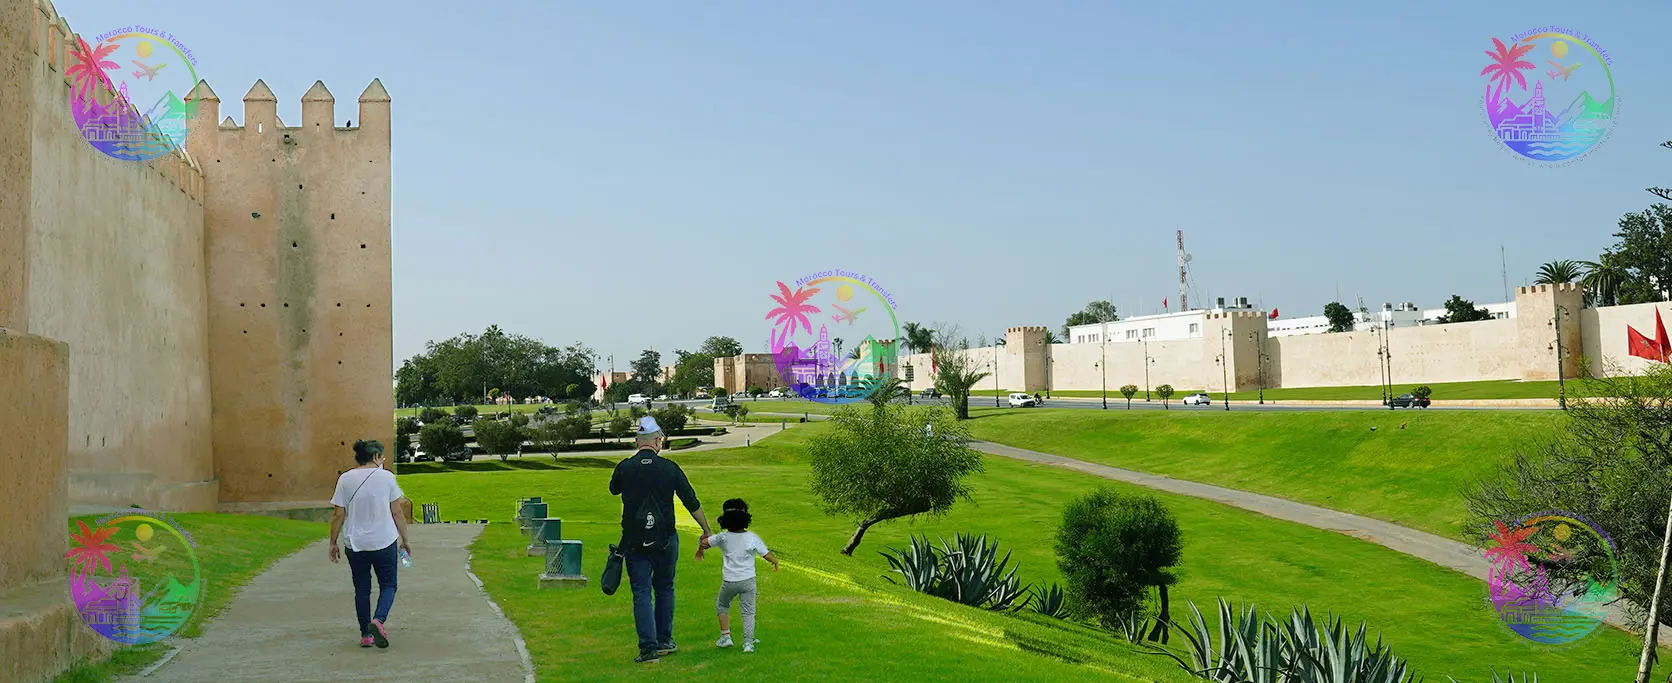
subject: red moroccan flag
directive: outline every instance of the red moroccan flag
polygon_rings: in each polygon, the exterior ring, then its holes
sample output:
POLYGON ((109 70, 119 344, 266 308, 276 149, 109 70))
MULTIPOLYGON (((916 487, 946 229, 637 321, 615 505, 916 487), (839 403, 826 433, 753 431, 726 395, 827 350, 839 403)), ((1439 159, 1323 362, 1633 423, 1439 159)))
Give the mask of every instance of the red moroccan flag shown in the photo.
POLYGON ((1274 308, 1272 312, 1268 315, 1269 319, 1277 319, 1279 314, 1278 313, 1278 309, 1274 308))
POLYGON ((1168 299, 1164 297, 1163 304, 1164 310, 1168 310, 1169 306, 1168 299))
POLYGON ((607 374, 603 374, 605 375, 601 375, 600 382, 600 389, 607 389, 608 384, 607 381, 607 374))
POLYGON ((1628 349, 1629 355, 1656 361, 1665 361, 1665 356, 1657 341, 1649 338, 1628 325, 1628 349))

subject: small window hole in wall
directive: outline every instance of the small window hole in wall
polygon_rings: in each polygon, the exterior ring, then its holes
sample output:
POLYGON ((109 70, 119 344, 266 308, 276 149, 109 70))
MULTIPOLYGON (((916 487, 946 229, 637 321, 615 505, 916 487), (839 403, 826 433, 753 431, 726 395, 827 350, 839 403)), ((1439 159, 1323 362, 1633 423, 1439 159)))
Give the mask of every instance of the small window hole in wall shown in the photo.
POLYGON ((299 183, 298 188, 299 190, 303 189, 303 185, 299 183))
POLYGON ((362 249, 366 249, 367 247, 367 245, 365 244, 361 244, 360 247, 362 249))
POLYGON ((259 305, 261 308, 265 308, 267 304, 263 303, 259 305))
POLYGON ((293 248, 299 248, 299 243, 295 241, 293 241, 293 245, 292 243, 293 248))
POLYGON ((270 473, 268 473, 267 476, 267 478, 271 478, 274 476, 270 473))
POLYGON ((105 447, 106 445, 106 437, 101 437, 101 448, 105 447))
POLYGON ((330 220, 334 220, 335 218, 335 214, 333 213, 331 214, 330 215, 330 220))
POLYGON ((264 132, 264 124, 260 123, 258 123, 258 125, 257 130, 258 134, 264 132))
POLYGON ((336 305, 336 307, 342 307, 342 303, 341 302, 337 302, 336 305))

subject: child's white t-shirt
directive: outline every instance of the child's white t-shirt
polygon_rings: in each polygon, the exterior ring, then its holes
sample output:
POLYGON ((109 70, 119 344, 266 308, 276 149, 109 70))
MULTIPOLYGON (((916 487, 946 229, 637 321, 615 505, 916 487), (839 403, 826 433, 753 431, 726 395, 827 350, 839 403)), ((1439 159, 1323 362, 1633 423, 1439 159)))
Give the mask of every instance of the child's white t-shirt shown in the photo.
POLYGON ((762 539, 754 533, 749 531, 737 532, 723 531, 709 537, 710 546, 722 552, 722 576, 724 581, 741 581, 755 578, 755 556, 769 554, 769 550, 762 539))

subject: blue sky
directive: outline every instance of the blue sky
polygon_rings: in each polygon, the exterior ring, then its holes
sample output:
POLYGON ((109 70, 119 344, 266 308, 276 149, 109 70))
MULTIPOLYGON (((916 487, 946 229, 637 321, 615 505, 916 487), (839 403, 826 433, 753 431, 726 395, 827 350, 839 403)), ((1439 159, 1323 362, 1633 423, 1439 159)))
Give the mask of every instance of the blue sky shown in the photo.
POLYGON ((170 31, 191 46, 227 113, 241 120, 240 96, 260 77, 280 96, 280 117, 298 122, 302 92, 322 78, 338 98, 338 121, 355 118, 355 96, 377 76, 394 98, 395 349, 398 363, 430 341, 494 324, 562 346, 580 340, 624 366, 642 348, 693 348, 712 333, 738 337, 751 352, 764 347, 773 285, 831 268, 865 272, 896 296, 901 320, 953 322, 991 337, 1016 324, 1053 326, 1091 299, 1113 297, 1123 316, 1156 312, 1164 296, 1177 301, 1174 230, 1184 228, 1199 297, 1246 296, 1289 317, 1315 314, 1337 296, 1437 306, 1453 292, 1483 303, 1503 299, 1499 246, 1506 246, 1511 288, 1551 258, 1592 258, 1607 245, 1620 214, 1648 207, 1647 185, 1672 185, 1672 117, 1665 71, 1672 49, 1659 33, 1672 19, 1665 3, 1390 3, 1080 2, 755 2, 349 3, 295 0, 277 5, 60 0, 73 28, 89 36, 136 22, 170 31), (1584 31, 1609 52, 1621 109, 1604 147, 1563 169, 1530 166, 1496 145, 1479 109, 1489 41, 1552 23, 1584 31))

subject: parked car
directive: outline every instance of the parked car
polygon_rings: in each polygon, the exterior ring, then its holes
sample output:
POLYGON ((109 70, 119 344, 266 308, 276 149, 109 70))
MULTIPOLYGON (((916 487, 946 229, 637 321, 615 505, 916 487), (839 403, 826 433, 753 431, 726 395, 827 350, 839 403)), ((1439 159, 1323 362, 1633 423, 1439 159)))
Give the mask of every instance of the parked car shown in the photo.
POLYGON ((637 405, 642 406, 648 406, 650 402, 649 396, 642 394, 632 394, 627 399, 628 406, 633 406, 637 405))
POLYGON ((665 394, 657 396, 655 400, 662 401, 669 400, 669 396, 665 394))
POLYGON ((1415 396, 1414 394, 1407 393, 1396 397, 1391 402, 1393 407, 1411 408, 1420 407, 1426 409, 1432 404, 1429 398, 1415 396))
POLYGON ((698 388, 694 394, 694 398, 701 399, 707 399, 711 396, 709 388, 698 388))
POLYGON ((1009 393, 1008 402, 1011 407, 1037 407, 1038 401, 1032 394, 1023 393, 1009 393))
POLYGON ((787 390, 783 388, 775 388, 768 393, 768 398, 782 398, 788 396, 787 390))
POLYGON ((921 390, 920 395, 921 397, 930 398, 939 398, 941 395, 937 388, 932 387, 921 390))
POLYGON ((1207 393, 1197 393, 1185 396, 1182 400, 1182 405, 1211 405, 1211 399, 1207 393))

